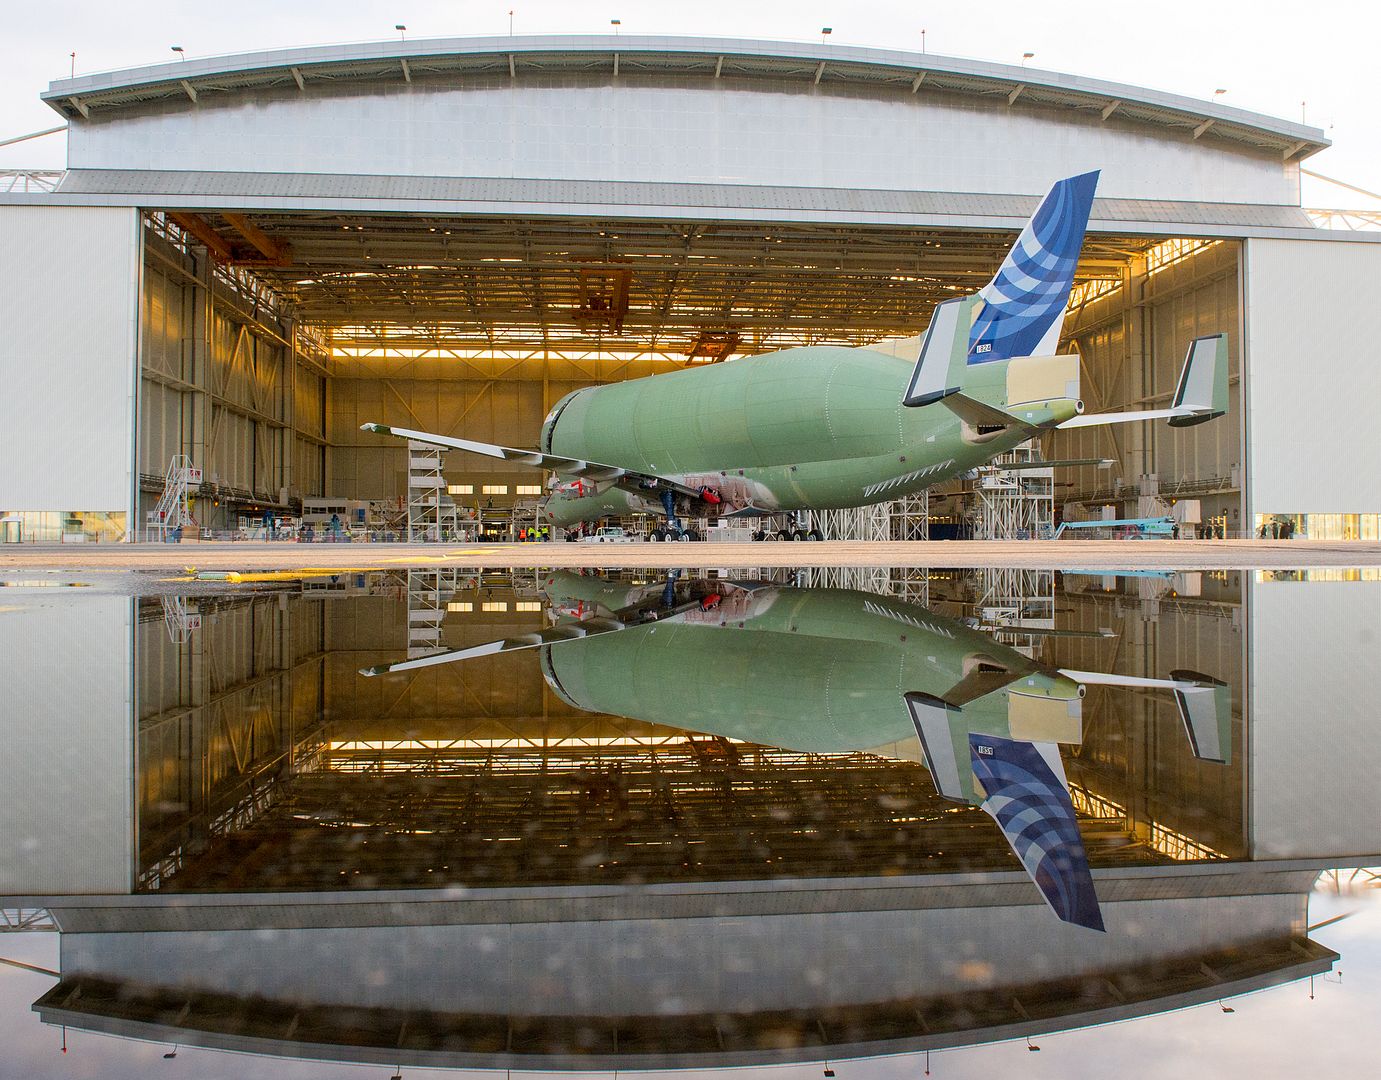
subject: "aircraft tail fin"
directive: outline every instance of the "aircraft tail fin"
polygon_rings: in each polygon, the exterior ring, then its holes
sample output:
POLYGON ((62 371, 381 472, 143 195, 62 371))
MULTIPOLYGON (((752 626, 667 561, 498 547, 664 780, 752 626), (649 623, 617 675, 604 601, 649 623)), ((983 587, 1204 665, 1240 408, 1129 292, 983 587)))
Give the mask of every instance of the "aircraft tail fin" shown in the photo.
POLYGON ((971 328, 967 363, 976 364, 1018 357, 1052 355, 1056 348, 1099 177, 1098 170, 1057 181, 1023 229, 992 280, 977 294, 984 304, 971 328))
POLYGON ((1063 921, 1101 932, 1106 929, 1056 745, 1009 740, 987 735, 970 734, 973 770, 986 795, 981 808, 996 820, 1015 853, 1055 914, 1063 921))
POLYGON ((977 293, 939 303, 932 316, 914 372, 903 398, 904 405, 915 407, 942 401, 975 429, 1006 427, 1015 424, 1043 427, 1050 421, 1039 408, 1054 401, 1078 401, 1078 357, 1054 356, 1099 174, 1091 172, 1056 182, 1023 230, 992 280, 977 293), (980 364, 1018 360, 995 377, 969 370, 980 364))

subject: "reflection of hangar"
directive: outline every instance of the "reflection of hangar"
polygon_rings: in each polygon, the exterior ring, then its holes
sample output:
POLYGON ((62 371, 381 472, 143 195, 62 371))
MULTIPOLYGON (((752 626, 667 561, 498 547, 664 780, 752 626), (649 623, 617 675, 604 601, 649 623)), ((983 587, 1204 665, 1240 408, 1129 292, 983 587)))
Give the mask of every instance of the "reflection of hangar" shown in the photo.
MULTIPOLYGON (((1375 374, 1360 321, 1339 316, 1338 294, 1375 273, 1381 248, 1313 229, 1298 205, 1298 162, 1326 144, 1319 130, 1152 91, 979 62, 853 48, 625 37, 389 43, 206 59, 60 81, 44 96, 69 122, 69 170, 56 194, 7 194, 0 205, 6 277, 4 369, 16 408, 4 416, 12 440, 0 486, 5 512, 147 512, 173 454, 186 453, 203 472, 197 518, 223 527, 250 507, 294 508, 304 496, 387 501, 407 494, 405 452, 357 429, 367 419, 515 444, 533 440, 544 412, 571 388, 805 342, 861 343, 919 333, 935 300, 979 286, 1050 180, 1088 167, 1104 170, 1068 331, 1085 360, 1084 390, 1092 409, 1155 407, 1168 398, 1186 342, 1198 333, 1230 333, 1234 404, 1227 420, 1200 428, 1069 432, 1046 448, 1048 456, 1113 458, 1112 472, 1086 468, 1062 475, 1058 499, 1139 511, 1140 496, 1193 497, 1232 534, 1265 513, 1376 514, 1379 480, 1330 467, 1359 456, 1375 374)), ((502 506, 541 478, 451 457, 448 480, 502 506)))
MULTIPOLYGON (((413 640, 403 579, 321 581, 297 597, 263 594, 199 601, 200 627, 177 622, 175 606, 106 595, 27 609, 0 646, 20 659, 10 691, 23 716, 1 759, 0 890, 14 903, 48 908, 62 932, 62 982, 38 1004, 46 1021, 148 1038, 281 1055, 476 1066, 655 1065, 837 1057, 1010 1038, 1215 1000, 1327 969, 1334 955, 1307 940, 1307 888, 1321 866, 1375 863, 1376 747, 1346 737, 1371 689, 1347 645, 1378 630, 1374 590, 1364 582, 1304 585, 1205 575, 1197 597, 1140 579, 1067 575, 1046 660, 1141 676, 1184 665, 1221 673, 1237 701, 1231 768, 1194 760, 1170 704, 1151 695, 1088 695, 1084 742, 1065 755, 1110 932, 1101 935, 1057 922, 989 826, 966 828, 967 811, 941 811, 918 764, 689 744, 685 732, 572 711, 541 683, 533 652, 498 655, 470 669, 429 668, 403 687, 355 675, 413 640), (492 869, 472 893, 426 887, 457 858, 492 869), (672 1001, 676 1007, 648 1019, 645 1001, 672 1001), (83 657, 83 679, 70 679, 73 653, 83 657)), ((533 631, 531 580, 466 582, 439 610, 455 646, 533 631)), ((933 587, 959 592, 948 574, 933 587)))

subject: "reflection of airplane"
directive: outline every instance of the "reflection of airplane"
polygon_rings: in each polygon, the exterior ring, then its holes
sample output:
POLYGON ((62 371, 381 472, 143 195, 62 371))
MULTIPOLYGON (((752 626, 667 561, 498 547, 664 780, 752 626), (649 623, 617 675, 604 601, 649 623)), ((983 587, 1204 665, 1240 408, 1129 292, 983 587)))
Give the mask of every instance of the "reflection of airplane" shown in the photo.
POLYGON ((682 536, 679 516, 745 516, 859 506, 896 499, 972 469, 1046 429, 1163 418, 1180 427, 1222 416, 1227 407, 1227 350, 1223 334, 1193 341, 1169 409, 1082 416, 1077 355, 1054 356, 1097 182, 1096 172, 1056 182, 987 286, 976 294, 943 302, 935 309, 915 366, 873 350, 814 345, 577 391, 557 402, 542 426, 538 449, 518 449, 369 422, 364 429, 553 471, 558 478, 541 512, 553 524, 569 525, 633 513, 666 514, 667 526, 653 536, 682 536))
POLYGON ((865 593, 722 581, 668 581, 636 585, 552 571, 542 586, 557 617, 555 625, 530 634, 363 670, 367 676, 399 672, 522 649, 539 648, 544 676, 557 695, 578 708, 795 750, 819 752, 865 751, 910 757, 915 735, 940 796, 980 807, 997 821, 1017 856, 1060 919, 1101 930, 1102 923, 1057 744, 1082 742, 1081 702, 1088 684, 1171 690, 1197 757, 1226 763, 1230 749, 1230 691, 1224 683, 1192 672, 1173 672, 1170 679, 1135 678, 1047 667, 971 628, 895 598, 865 593))

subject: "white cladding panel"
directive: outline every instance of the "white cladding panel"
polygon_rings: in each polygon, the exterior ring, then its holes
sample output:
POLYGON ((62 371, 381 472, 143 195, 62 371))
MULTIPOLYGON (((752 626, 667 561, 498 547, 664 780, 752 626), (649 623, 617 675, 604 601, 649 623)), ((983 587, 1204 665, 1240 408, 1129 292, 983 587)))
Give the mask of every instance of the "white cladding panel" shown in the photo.
POLYGON ((1373 582, 1258 582, 1249 586, 1252 635, 1250 713, 1252 859, 1370 856, 1381 852, 1381 740, 1374 735, 1376 690, 1381 672, 1381 584, 1373 582))
POLYGON ((1377 470, 1376 402, 1381 399, 1381 357, 1367 300, 1381 280, 1381 244, 1253 239, 1246 241, 1246 370, 1248 382, 1248 505, 1251 513, 1373 513, 1381 511, 1381 470, 1377 470))
POLYGON ((0 895, 127 893, 131 885, 133 829, 131 815, 132 765, 131 638, 135 603, 127 596, 84 596, 60 600, 27 601, 0 612, 0 664, 6 696, 4 747, 0 759, 0 895), (72 606, 80 601, 79 618, 72 606))
POLYGON ((252 99, 166 104, 110 122, 72 122, 68 138, 69 168, 565 179, 1025 194, 1043 194, 1054 179, 1101 168, 1100 197, 1297 205, 1296 171, 1273 153, 1108 121, 1021 105, 971 103, 929 92, 843 90, 766 80, 649 85, 619 80, 529 75, 515 81, 472 79, 464 87, 427 85, 373 86, 366 90, 265 91, 252 99))
POLYGON ((138 211, 128 208, 0 206, 0 388, 0 429, 5 435, 0 459, 0 509, 28 511, 128 511, 131 499, 133 458, 132 404, 141 250, 138 211))

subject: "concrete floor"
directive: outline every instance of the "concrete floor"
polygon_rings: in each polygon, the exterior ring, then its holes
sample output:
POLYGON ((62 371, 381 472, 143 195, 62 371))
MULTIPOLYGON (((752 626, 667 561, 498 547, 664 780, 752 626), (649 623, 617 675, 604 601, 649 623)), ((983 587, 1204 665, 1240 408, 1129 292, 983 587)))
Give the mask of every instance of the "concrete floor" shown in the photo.
POLYGON ((244 571, 324 569, 370 570, 439 565, 498 567, 539 566, 632 567, 704 566, 732 568, 783 566, 882 566, 964 568, 993 566, 1035 568, 1293 569, 1381 567, 1381 543, 1356 541, 1260 540, 1143 541, 1049 540, 1005 542, 987 541, 879 542, 861 541, 718 544, 629 543, 625 544, 312 544, 252 542, 115 545, 19 545, 0 548, 0 569, 109 571, 198 569, 244 571))

